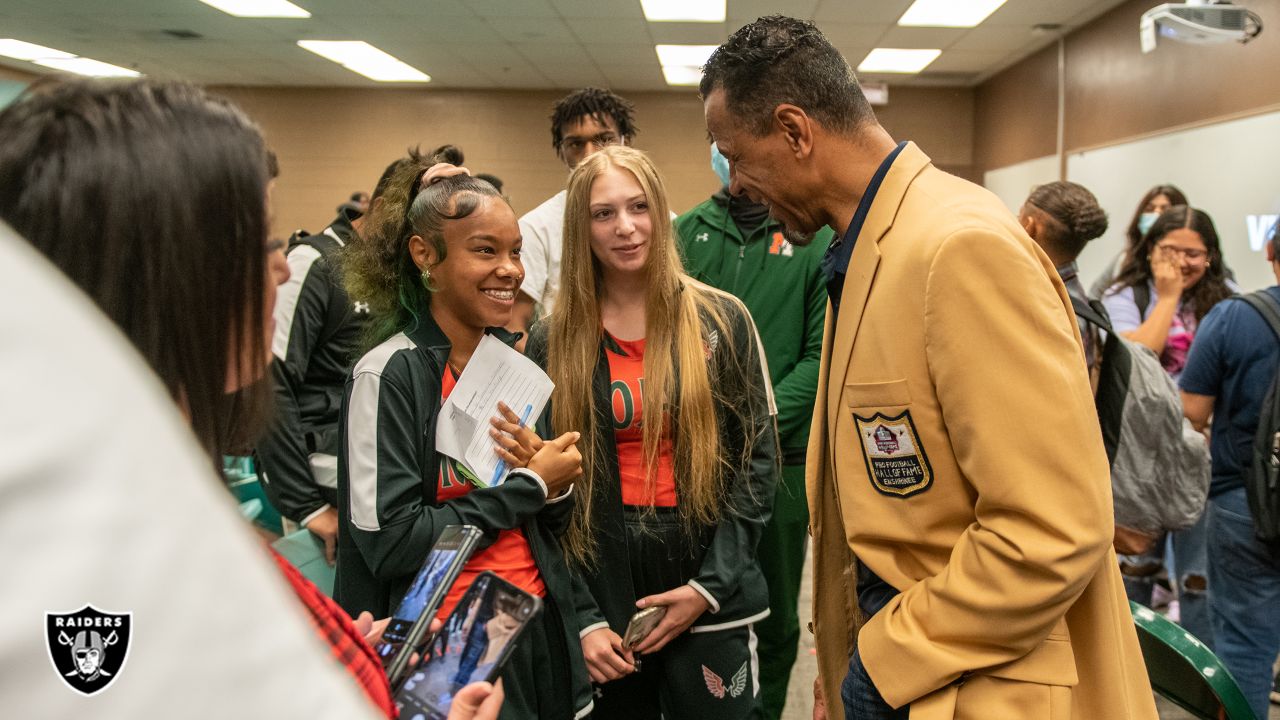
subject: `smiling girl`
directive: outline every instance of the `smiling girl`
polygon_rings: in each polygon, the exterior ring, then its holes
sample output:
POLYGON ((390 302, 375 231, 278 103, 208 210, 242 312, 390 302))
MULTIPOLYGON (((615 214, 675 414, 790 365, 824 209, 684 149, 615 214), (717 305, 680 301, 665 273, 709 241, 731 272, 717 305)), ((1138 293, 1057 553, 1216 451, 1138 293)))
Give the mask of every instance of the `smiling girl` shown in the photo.
POLYGON ((490 570, 544 600, 543 610, 530 624, 502 675, 507 695, 502 718, 572 718, 589 711, 591 696, 580 654, 576 653, 576 630, 569 614, 570 578, 556 539, 570 511, 569 488, 581 469, 573 432, 544 444, 509 421, 498 425, 520 436, 523 447, 504 434, 493 433, 514 470, 500 486, 477 488, 458 462, 436 452, 434 444, 437 414, 486 333, 510 344, 518 337, 502 329, 508 321, 524 274, 520 258, 521 237, 514 212, 493 186, 447 164, 428 169, 406 164, 389 186, 410 189, 389 191, 369 219, 367 237, 349 257, 345 273, 352 296, 367 298, 381 323, 374 331, 373 347, 355 366, 342 411, 344 436, 339 457, 339 529, 335 598, 350 612, 388 616, 446 525, 469 524, 484 530, 486 537, 440 608, 445 618, 479 572, 490 570))
POLYGON ((684 274, 674 243, 663 182, 647 155, 630 148, 611 145, 584 160, 571 175, 567 196, 560 296, 552 316, 533 331, 528 350, 556 382, 550 415, 556 428, 582 429, 583 473, 565 548, 581 579, 576 600, 582 648, 592 680, 601 685, 596 715, 612 719, 675 717, 745 718, 758 711, 758 669, 751 626, 768 615, 767 593, 755 551, 771 506, 778 469, 772 397, 760 345, 751 317, 739 301, 684 274), (637 609, 665 607, 663 620, 631 648, 621 638, 637 609), (644 654, 643 671, 637 672, 637 656, 644 654))

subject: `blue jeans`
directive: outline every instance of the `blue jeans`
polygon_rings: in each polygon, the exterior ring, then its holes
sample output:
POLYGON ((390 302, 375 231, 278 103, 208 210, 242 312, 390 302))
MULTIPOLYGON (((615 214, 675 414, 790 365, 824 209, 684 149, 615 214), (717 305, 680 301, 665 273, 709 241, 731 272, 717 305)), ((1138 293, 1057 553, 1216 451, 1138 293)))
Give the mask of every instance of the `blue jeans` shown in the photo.
POLYGON ((1211 615, 1217 655, 1234 677, 1258 718, 1267 718, 1269 695, 1273 680, 1272 665, 1280 651, 1280 554, 1268 548, 1256 539, 1244 489, 1225 492, 1209 502, 1209 578, 1214 591, 1211 600, 1211 615))
MULTIPOLYGON (((1169 534, 1172 560, 1169 569, 1169 576, 1174 585, 1179 604, 1179 621, 1183 628, 1194 635, 1209 648, 1215 648, 1209 606, 1212 584, 1208 579, 1207 558, 1208 514, 1207 509, 1192 527, 1169 534)), ((1125 575, 1123 579, 1128 598, 1146 606, 1151 605, 1154 576, 1137 577, 1125 575)), ((1159 565, 1166 556, 1166 538, 1162 537, 1156 541, 1146 556, 1128 558, 1132 561, 1145 561, 1159 565)))
POLYGON ((841 697, 844 706, 846 720, 907 720, 909 713, 909 705, 896 710, 889 706, 875 687, 860 659, 856 650, 850 661, 849 671, 841 686, 841 697))

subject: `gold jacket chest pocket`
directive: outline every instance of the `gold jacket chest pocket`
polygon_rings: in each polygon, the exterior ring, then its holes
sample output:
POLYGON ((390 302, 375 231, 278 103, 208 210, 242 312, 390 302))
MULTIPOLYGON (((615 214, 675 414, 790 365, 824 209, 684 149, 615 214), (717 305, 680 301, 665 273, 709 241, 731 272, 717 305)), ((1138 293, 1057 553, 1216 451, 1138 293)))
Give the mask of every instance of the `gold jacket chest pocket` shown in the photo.
POLYGON ((872 487, 880 494, 896 498, 907 498, 926 491, 933 485, 934 473, 911 412, 911 397, 907 380, 889 380, 869 383, 848 383, 844 387, 845 422, 838 423, 839 445, 845 445, 851 438, 855 456, 859 454, 872 487))

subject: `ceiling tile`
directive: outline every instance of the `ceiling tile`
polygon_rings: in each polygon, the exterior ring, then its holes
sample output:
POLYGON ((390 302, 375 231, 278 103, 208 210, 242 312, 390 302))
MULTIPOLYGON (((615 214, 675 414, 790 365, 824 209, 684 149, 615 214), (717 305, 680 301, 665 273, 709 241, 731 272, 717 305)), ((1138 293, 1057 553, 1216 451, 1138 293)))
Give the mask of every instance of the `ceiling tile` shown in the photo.
POLYGON ((475 13, 461 0, 376 0, 377 5, 390 15, 410 17, 424 16, 436 18, 475 17, 475 13))
POLYGON ((592 86, 597 87, 610 84, 607 79, 593 64, 559 64, 541 63, 537 66, 541 73, 554 83, 556 87, 564 89, 572 89, 592 86))
POLYGON ((994 51, 1007 52, 1019 49, 1036 38, 1029 27, 1021 26, 989 26, 985 24, 971 30, 966 33, 950 47, 951 50, 974 51, 994 51))
POLYGON ((650 35, 650 24, 642 20, 635 19, 601 18, 571 18, 565 20, 579 41, 584 44, 609 43, 632 44, 651 44, 653 41, 650 35))
POLYGON ((565 22, 558 18, 492 17, 486 18, 487 23, 505 40, 515 43, 539 43, 576 42, 576 39, 565 22))
POLYGON ((894 25, 879 39, 877 46, 888 48, 930 48, 945 49, 949 47, 963 35, 967 33, 967 29, 947 28, 901 27, 894 25))
MULTIPOLYGON (((729 19, 742 21, 742 24, 748 23, 760 17, 781 13, 794 17, 805 19, 812 19, 815 8, 819 5, 819 0, 788 0, 785 4, 774 0, 727 0, 727 11, 729 19)), ((844 3, 850 0, 839 0, 844 3)))
POLYGON ((468 0, 467 6, 476 14, 488 18, 504 18, 509 17, 534 18, 558 18, 559 14, 553 5, 547 0, 468 0))
POLYGON ((664 89, 668 88, 660 68, 655 61, 650 65, 629 64, 625 65, 607 65, 600 68, 608 81, 610 87, 621 90, 643 90, 664 89))
POLYGON ((816 21, 821 22, 827 21, 862 24, 873 23, 895 24, 913 0, 821 0, 813 16, 816 21))
POLYGON ((1030 26, 1039 23, 1065 23, 1073 17, 1095 4, 1095 0, 1009 0, 984 21, 983 25, 1000 26, 1030 26))
POLYGON ((656 68, 658 64, 654 46, 649 44, 625 45, 609 45, 587 44, 584 48, 598 67, 630 65, 651 65, 656 68))
POLYGON ((513 49, 538 67, 545 63, 550 64, 567 65, 572 64, 593 65, 591 58, 581 46, 575 43, 561 43, 547 44, 540 43, 536 44, 512 44, 513 49))
POLYGON ((644 20, 643 11, 639 0, 551 0, 552 4, 563 18, 590 18, 594 19, 609 18, 631 20, 644 20))
POLYGON ((726 24, 718 23, 649 23, 650 34, 655 44, 705 44, 718 45, 726 41, 730 33, 726 24))
POLYGON ((998 62, 1005 56, 1005 52, 993 51, 974 51, 946 50, 925 69, 924 74, 931 74, 951 72, 977 73, 998 62))
POLYGON ((871 47, 876 45, 888 28, 882 24, 859 24, 828 22, 818 22, 818 27, 833 45, 845 44, 871 47))

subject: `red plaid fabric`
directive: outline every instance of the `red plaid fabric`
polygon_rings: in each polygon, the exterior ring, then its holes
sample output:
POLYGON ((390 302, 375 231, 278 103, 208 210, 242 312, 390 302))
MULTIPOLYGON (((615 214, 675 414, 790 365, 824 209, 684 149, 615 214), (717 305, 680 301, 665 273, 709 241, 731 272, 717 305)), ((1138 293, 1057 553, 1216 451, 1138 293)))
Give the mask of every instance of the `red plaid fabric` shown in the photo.
POLYGON ((306 608, 316 630, 330 647, 333 655, 352 675, 364 691, 369 700, 389 718, 396 718, 397 714, 385 673, 374 652, 355 627, 349 615, 302 574, 287 560, 271 549, 271 554, 295 593, 306 608))

